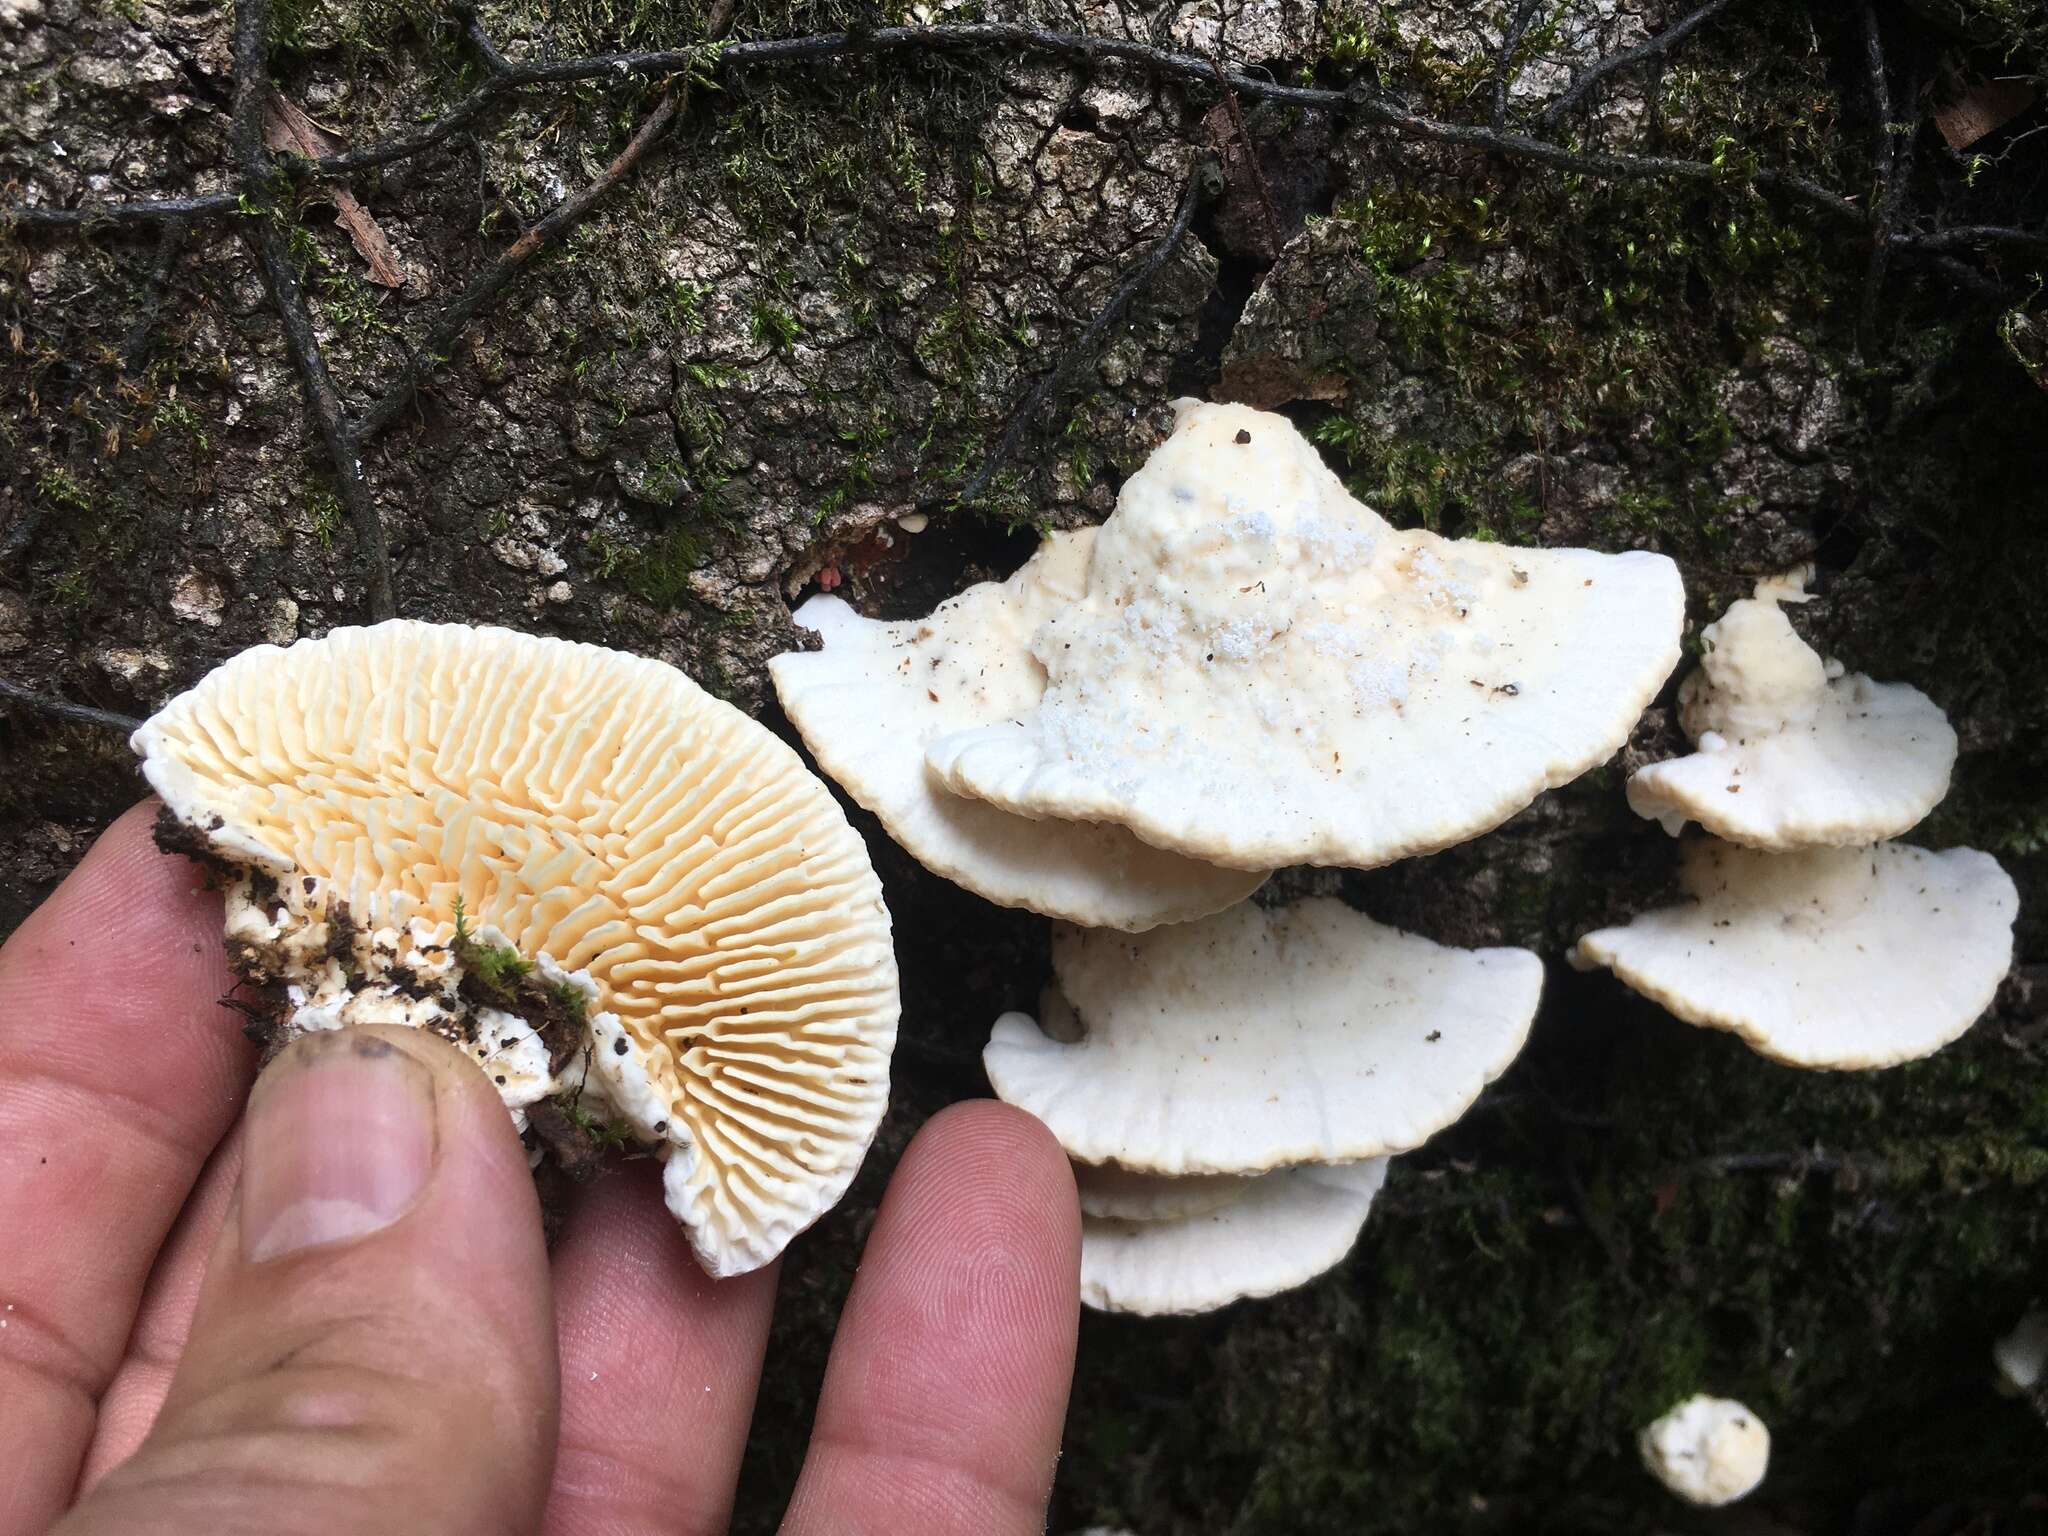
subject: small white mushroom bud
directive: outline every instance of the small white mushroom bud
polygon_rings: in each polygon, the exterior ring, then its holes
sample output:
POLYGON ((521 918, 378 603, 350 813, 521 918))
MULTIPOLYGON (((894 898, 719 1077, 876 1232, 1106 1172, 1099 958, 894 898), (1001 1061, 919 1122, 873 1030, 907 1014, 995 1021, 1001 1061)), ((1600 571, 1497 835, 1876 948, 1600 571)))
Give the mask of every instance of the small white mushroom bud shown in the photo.
POLYGON ((1737 1501, 1754 1490, 1765 1477, 1770 1449, 1769 1430, 1756 1414, 1737 1401, 1699 1394, 1685 1400, 1641 1431, 1639 1447, 1646 1468, 1670 1491, 1692 1504, 1714 1507, 1737 1501))

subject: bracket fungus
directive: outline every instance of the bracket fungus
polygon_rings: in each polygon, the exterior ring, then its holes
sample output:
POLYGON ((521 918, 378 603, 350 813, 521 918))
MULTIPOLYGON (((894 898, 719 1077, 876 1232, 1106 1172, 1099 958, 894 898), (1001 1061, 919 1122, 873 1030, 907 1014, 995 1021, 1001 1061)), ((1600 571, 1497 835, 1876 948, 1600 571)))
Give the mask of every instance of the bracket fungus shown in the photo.
POLYGON ((1874 1069, 1930 1055, 1962 1034, 1989 1006, 2009 966, 2018 898, 2014 884, 1990 855, 1968 848, 1934 852, 1896 843, 1772 855, 1702 838, 1681 848, 1681 880, 1690 904, 1643 914, 1625 925, 1597 930, 1580 939, 1569 957, 1582 970, 1604 965, 1630 987, 1688 1022, 1735 1032, 1759 1053, 1791 1066, 1828 1069, 1874 1069))
POLYGON ((1218 867, 1152 848, 1120 826, 1031 820, 940 789, 925 772, 924 749, 941 736, 1027 713, 1043 693, 1046 673, 1029 649, 1030 637, 1048 617, 1080 596, 1096 530, 1054 533, 1008 581, 978 584, 946 602, 925 620, 887 623, 865 619, 836 596, 815 596, 796 611, 795 621, 822 636, 823 650, 777 655, 769 666, 781 703, 819 764, 924 867, 1000 905, 1019 907, 1091 926, 1137 931, 1218 911, 1251 894, 1266 874, 1218 867))
POLYGON ((1752 598, 1739 600, 1703 632, 1703 661, 1679 686, 1680 723, 1699 749, 1690 755, 1644 767, 1631 776, 1627 791, 1630 807, 1675 835, 1688 819, 1728 842, 1778 851, 1814 846, 1854 846, 1897 836, 1918 823, 1946 795, 1958 741, 1940 708, 1909 684, 1876 682, 1823 660, 1793 629, 1780 604, 1805 602, 1808 569, 1759 582, 1752 598))
POLYGON ((1354 1244, 1386 1175, 1387 1159, 1375 1158, 1352 1164, 1291 1166, 1242 1180, 1158 1178, 1112 1169, 1076 1168, 1083 1209, 1081 1292, 1084 1303, 1098 1310, 1146 1315, 1190 1314, 1213 1310, 1236 1300, 1268 1296, 1307 1282, 1341 1262, 1354 1244))
POLYGON ((2023 1316, 2010 1332, 1998 1338, 1993 1345, 1993 1360, 2001 1390, 2013 1394, 2030 1394, 2041 1388, 2048 1373, 2048 1309, 2036 1309, 2023 1316))
POLYGON ((1081 1038, 1062 1042, 1018 1012, 998 1018, 983 1063, 999 1097, 1040 1117, 1074 1160, 1163 1175, 1255 1173, 1302 1162, 1348 1162, 1410 1149, 1458 1118, 1519 1051, 1534 1018, 1544 975, 1537 956, 1521 949, 1456 950, 1378 924, 1332 899, 1318 897, 1275 913, 1247 903, 1212 917, 1133 936, 1056 926, 1049 1017, 1071 1014, 1081 1038))
POLYGON ((395 621, 237 655, 143 725, 132 740, 181 846, 227 868, 230 955, 275 1005, 286 1034, 377 1019, 432 1029, 474 1053, 521 1120, 544 1100, 662 1153, 667 1202, 713 1275, 760 1267, 841 1196, 884 1112, 899 998, 888 916, 864 847, 823 785, 772 735, 659 661, 491 628, 395 621))
POLYGON ((1031 640, 1048 685, 1029 714, 938 738, 926 758, 946 788, 1025 816, 1122 823, 1148 843, 1206 861, 1254 871, 1294 863, 1372 867, 1475 837, 1614 753, 1678 659, 1684 597, 1676 567, 1663 555, 1513 548, 1396 529, 1351 497, 1286 418, 1237 406, 1181 401, 1174 433, 1127 483, 1095 542, 1085 595, 1051 615, 1031 640))
POLYGON ((1742 1499, 1761 1483, 1769 1466, 1770 1438, 1768 1428, 1755 1413, 1737 1401, 1702 1394, 1686 1399, 1641 1431, 1638 1445, 1646 1469, 1674 1494, 1694 1505, 1717 1507, 1742 1499))

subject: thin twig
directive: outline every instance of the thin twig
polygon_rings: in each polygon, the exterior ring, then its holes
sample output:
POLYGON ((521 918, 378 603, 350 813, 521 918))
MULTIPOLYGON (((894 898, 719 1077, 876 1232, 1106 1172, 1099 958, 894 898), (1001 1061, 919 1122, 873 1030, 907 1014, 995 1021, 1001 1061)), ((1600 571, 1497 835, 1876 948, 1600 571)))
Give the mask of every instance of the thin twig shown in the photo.
POLYGON ((1212 161, 1202 160, 1193 168, 1169 227, 1122 280, 1109 300, 1056 365, 1040 379, 1013 413, 997 448, 955 499, 962 505, 973 504, 1016 449, 1048 399, 1083 360, 1093 361, 1103 336, 1181 244, 1203 199, 1214 194, 1220 175, 1212 161))
MULTIPOLYGON (((403 377, 366 409, 352 434, 358 447, 373 440, 396 421, 414 399, 425 376, 446 359, 463 330, 481 313, 541 249, 581 220, 634 167, 688 103, 689 82, 687 77, 667 91, 627 144, 600 175, 583 188, 567 196, 523 232, 492 265, 436 314, 403 377)), ((721 0, 707 22, 713 38, 730 26, 733 0, 721 0)), ((468 20, 476 42, 490 46, 472 16, 468 20)))
POLYGON ((1955 226, 1919 233, 1896 233, 1891 237, 1894 248, 1922 252, 1940 251, 1975 245, 2009 245, 2048 253, 2048 233, 2003 226, 1969 225, 1955 226))
POLYGON ((1546 0, 1522 0, 1503 34, 1502 43, 1495 57, 1492 79, 1492 96, 1491 127, 1497 131, 1506 126, 1509 93, 1512 82, 1514 55, 1546 0))
POLYGON ((678 93, 673 89, 664 94, 629 142, 598 178, 563 199, 530 226, 492 264, 439 312, 415 350, 416 362, 406 370, 404 376, 365 410, 353 434, 358 445, 371 441, 394 422, 412 402, 425 375, 445 361, 453 345, 470 321, 483 311, 541 249, 578 221, 633 168, 678 112, 678 93))
POLYGON ((1213 63, 1216 78, 1223 91, 1223 98, 1261 209, 1266 228, 1266 252, 1269 259, 1278 259, 1282 243, 1280 218, 1265 175, 1258 151, 1249 133, 1238 96, 1228 83, 1220 58, 1213 63))
POLYGON ((0 227, 13 226, 24 229, 65 229, 126 226, 213 217, 234 212, 240 203, 240 192, 226 192, 165 199, 148 199, 90 205, 77 208, 9 206, 0 208, 0 227))
POLYGON ((1670 51, 1693 32, 1728 6, 1733 0, 1707 0, 1704 4, 1679 21, 1634 47, 1599 60, 1579 75, 1566 92, 1548 105, 1538 118, 1538 126, 1548 129, 1579 103, 1598 82, 1617 72, 1658 57, 1670 51))
MULTIPOLYGON (((1004 23, 976 23, 930 27, 888 27, 859 33, 839 32, 522 63, 491 51, 491 76, 436 121, 344 154, 285 162, 293 175, 338 176, 410 158, 466 129, 497 101, 526 87, 609 77, 690 75, 822 62, 841 57, 1003 50, 1060 57, 1086 66, 1116 58, 1139 66, 1155 77, 1214 88, 1217 71, 1214 61, 1148 43, 1004 23)), ((1414 112, 1391 96, 1361 88, 1346 91, 1290 85, 1227 69, 1222 82, 1240 98, 1346 113, 1400 135, 1517 159, 1602 179, 1688 180, 1777 191, 1848 226, 1872 227, 1875 212, 1795 172, 1765 169, 1745 175, 1738 166, 1667 156, 1585 152, 1542 138, 1498 128, 1444 122, 1414 112)), ((235 211, 243 196, 259 189, 244 176, 239 191, 201 197, 105 204, 76 209, 0 208, 0 226, 43 227, 122 225, 235 211)), ((1612 71, 1665 52, 1729 1, 1716 0, 1639 46, 1594 66, 1546 111, 1544 122, 1612 71)), ((2048 235, 2018 230, 1972 237, 1942 233, 1893 240, 1895 248, 1916 255, 1978 240, 2048 247, 2048 235)), ((1961 263, 1935 261, 1935 267, 1978 292, 2005 291, 1961 263)))
POLYGON ((1881 31, 1874 6, 1866 2, 1860 11, 1866 70, 1870 85, 1875 122, 1872 155, 1876 189, 1873 199, 1875 214, 1859 314, 1858 334, 1866 347, 1872 339, 1884 279, 1892 251, 1888 235, 1896 214, 1898 185, 1903 178, 1895 173, 1897 156, 1892 134, 1891 99, 1881 31))
POLYGON ((143 723, 140 719, 39 693, 8 681, 0 680, 0 698, 60 719, 132 733, 143 723))
MULTIPOLYGON (((366 586, 366 606, 373 621, 396 616, 388 543, 346 417, 317 338, 312 314, 291 259, 281 211, 265 202, 247 225, 247 235, 263 269, 290 354, 299 373, 309 415, 325 445, 335 473, 337 493, 353 527, 366 586)), ((242 175, 251 186, 263 185, 273 163, 263 139, 263 109, 270 86, 267 70, 270 0, 237 0, 235 14, 235 78, 233 140, 242 175)))

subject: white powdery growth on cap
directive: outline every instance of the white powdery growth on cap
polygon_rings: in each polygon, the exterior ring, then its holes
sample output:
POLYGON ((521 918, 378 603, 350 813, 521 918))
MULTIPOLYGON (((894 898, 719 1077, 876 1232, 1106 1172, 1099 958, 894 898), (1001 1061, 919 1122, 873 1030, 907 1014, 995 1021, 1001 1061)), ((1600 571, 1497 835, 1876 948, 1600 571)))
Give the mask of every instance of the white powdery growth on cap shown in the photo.
POLYGON ((1768 1465, 1770 1446, 1769 1430, 1756 1414, 1737 1401, 1701 1394, 1682 1401, 1640 1433, 1639 1448, 1645 1467, 1669 1490, 1691 1504, 1713 1507, 1729 1504, 1747 1495, 1763 1481, 1768 1465))
MULTIPOLYGON (((777 738, 665 665, 645 658, 497 629, 396 621, 238 655, 147 722, 133 738, 147 777, 174 815, 221 855, 321 904, 319 913, 245 903, 237 915, 251 943, 277 939, 307 1027, 373 1016, 431 1027, 462 1001, 449 992, 409 1008, 413 993, 446 973, 459 908, 476 935, 502 936, 547 984, 578 989, 588 1016, 582 1049, 556 1052, 543 1092, 579 1085, 665 1155, 668 1201, 712 1274, 738 1273, 765 1264, 844 1193, 882 1117, 899 1004, 888 916, 864 848, 826 789, 777 738), (301 949, 336 923, 355 934, 348 967, 301 949)), ((482 1008, 470 1046, 513 1102, 533 1102, 539 1067, 519 1054, 527 1021, 482 1008)))
POLYGON ((1703 663, 1680 685, 1680 722, 1699 750, 1691 755, 1646 767, 1633 774, 1627 787, 1630 807, 1675 835, 1688 819, 1728 842, 1779 851, 1815 846, 1854 846, 1896 836, 1918 823, 1946 794, 1958 741, 1940 708, 1914 687, 1843 674, 1798 637, 1779 604, 1804 601, 1805 571, 1758 583, 1755 598, 1739 600, 1703 632, 1703 663))
POLYGON ((1081 1300, 1097 1310, 1145 1315, 1191 1314, 1213 1310, 1237 1300, 1268 1296, 1308 1282, 1341 1262, 1354 1244, 1386 1175, 1387 1159, 1377 1158, 1351 1164, 1290 1167, 1233 1182, 1227 1190, 1216 1180, 1151 1177, 1083 1167, 1075 1170, 1083 1204, 1081 1300), (1106 1199, 1128 1213, 1120 1217, 1088 1215, 1089 1205, 1106 1199), (1202 1194, 1191 1202, 1180 1185, 1196 1184, 1202 1194))
POLYGON ((1161 848, 1249 870, 1300 862, 1370 867, 1471 839, 1612 754, 1677 661, 1684 600, 1676 567, 1661 555, 1525 549, 1398 531, 1353 499, 1286 419, 1236 406, 1184 404, 1173 435, 1128 482, 1096 542, 1085 596, 1051 616, 1031 642, 1049 683, 1036 711, 935 740, 927 760, 948 788, 1021 814, 1120 823, 1161 848))
POLYGON ((1047 618, 1081 594, 1096 531, 1089 529, 1054 534, 1010 580, 973 586, 920 621, 885 623, 865 619, 837 597, 815 596, 796 611, 796 622, 822 636, 822 651, 780 655, 769 662, 778 697, 819 764, 925 867, 992 901, 1091 926, 1137 931, 1214 912, 1243 898, 1261 883, 1265 873, 1223 869, 1150 847, 1120 826, 1030 820, 942 790, 925 771, 924 750, 941 736, 1024 715, 1039 702, 1046 674, 1029 650, 1030 637, 1047 618))
POLYGON ((1022 1013, 999 1018, 983 1060, 997 1095, 1039 1117, 1074 1159, 1163 1174, 1258 1172, 1292 1163, 1349 1161, 1407 1150, 1458 1118, 1519 1051, 1534 1017, 1544 977, 1538 957, 1520 949, 1459 950, 1387 928, 1331 899, 1312 899, 1275 914, 1248 903, 1216 916, 1135 937, 1057 926, 1052 953, 1059 1002, 1069 1004, 1083 1034, 1071 1044, 1050 1037, 1022 1013))
POLYGON ((1801 1068, 1870 1069, 1925 1057, 1958 1037, 1988 1008, 2010 964, 2018 898, 2014 884, 1991 856, 1969 848, 1935 852, 1898 844, 1769 855, 1702 839, 1681 850, 1681 877, 1690 905, 1646 913, 1627 924, 1586 934, 1571 952, 1574 965, 1608 967, 1625 983, 1688 1022, 1733 1031, 1764 1056, 1801 1068))

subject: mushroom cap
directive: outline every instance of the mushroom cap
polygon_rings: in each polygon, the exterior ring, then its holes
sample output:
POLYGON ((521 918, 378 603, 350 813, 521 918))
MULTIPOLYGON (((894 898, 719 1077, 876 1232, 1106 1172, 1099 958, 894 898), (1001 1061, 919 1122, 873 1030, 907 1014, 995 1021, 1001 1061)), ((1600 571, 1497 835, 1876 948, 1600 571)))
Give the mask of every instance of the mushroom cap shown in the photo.
POLYGON ((1260 1172, 1296 1162, 1347 1162, 1410 1149, 1458 1118, 1521 1049, 1536 1011, 1544 974, 1537 956, 1520 949, 1460 950, 1383 926, 1331 899, 1317 897, 1276 913, 1248 903, 1208 918, 1131 937, 1058 925, 1052 938, 1056 985, 1085 1032, 1077 1042, 1061 1043, 1018 1012, 998 1018, 983 1060, 997 1096, 1038 1116, 1077 1161, 1168 1175, 1260 1172))
MULTIPOLYGON (((1377 1158, 1351 1164, 1290 1166, 1246 1180, 1233 1200, 1196 1213, 1138 1220, 1083 1216, 1080 1299, 1096 1310, 1144 1315, 1192 1314, 1214 1310, 1237 1300, 1268 1296, 1308 1282, 1341 1262, 1354 1244, 1386 1175, 1387 1159, 1377 1158)), ((1078 1170, 1084 1198, 1095 1171, 1078 1170)), ((1173 1195, 1165 1190, 1157 1197, 1161 1209, 1171 1208, 1173 1195)), ((1158 1179, 1160 1185, 1181 1183, 1176 1179, 1158 1179)))
POLYGON ((1899 835, 1918 823, 1946 795, 1958 742, 1942 710, 1915 687, 1840 674, 1797 636, 1778 604, 1799 599, 1803 573, 1758 584, 1756 598, 1740 600, 1705 631, 1702 665, 1680 685, 1680 719, 1699 751, 1638 770, 1627 784, 1629 806, 1675 835, 1688 819, 1724 840, 1776 852, 1818 846, 1856 846, 1899 835))
POLYGON ((926 868, 992 901, 1091 926, 1137 931, 1214 912, 1248 896, 1266 876, 1204 863, 1150 847, 1121 826, 1032 820, 943 791, 925 771, 924 752, 934 738, 1020 715, 1035 706, 1044 689, 1045 672, 1029 650, 1029 638, 1046 618, 1080 595, 1095 529, 1053 534, 1008 581, 978 584, 944 603, 926 620, 890 623, 867 620, 835 596, 814 596, 795 612, 796 622, 823 637, 823 650, 773 657, 769 669, 784 708, 820 765, 926 868))
POLYGON ((1074 1168, 1082 1216, 1102 1219, 1141 1222, 1172 1220, 1202 1215, 1236 1202, 1261 1175, 1187 1175, 1179 1177, 1140 1173, 1110 1164, 1076 1164, 1074 1168))
POLYGON ((1681 880, 1691 902, 1584 935, 1572 951, 1574 965, 1607 967, 1632 988, 1690 1023, 1733 1031, 1759 1053, 1790 1066, 1825 1069, 1868 1069, 1926 1057, 1962 1034, 1986 1010, 2009 966, 2018 897, 2012 881, 1990 855, 1964 847, 1936 853, 1898 843, 1770 855, 1702 839, 1681 849, 1681 880))
POLYGON ((1096 541, 1085 596, 1051 616, 1032 641, 1049 683, 1035 711, 934 740, 926 759, 947 788, 1023 815, 1119 822, 1153 845, 1236 868, 1259 869, 1297 863, 1370 867, 1471 839, 1613 753, 1678 660, 1684 598, 1676 566, 1659 554, 1520 549, 1394 529, 1350 496, 1286 419, 1240 406, 1187 404, 1172 435, 1128 482, 1096 541))
POLYGON ((1684 1400, 1643 1430, 1637 1443, 1645 1466, 1667 1489, 1692 1504, 1711 1507, 1725 1505, 1746 1496, 1762 1482, 1768 1466, 1770 1439, 1768 1428, 1756 1414, 1737 1401, 1700 1394, 1684 1400))
POLYGON ((359 928, 453 937, 458 899, 470 924, 499 930, 520 953, 592 984, 593 1073, 665 1155, 667 1197, 708 1271, 729 1275, 762 1266, 843 1194, 883 1115, 899 1002, 888 916, 864 847, 825 788, 777 738, 660 661, 498 629, 395 621, 240 653, 144 724, 132 738, 147 777, 172 812, 229 860, 327 883, 359 928))
POLYGON ((1803 567, 1784 576, 1759 580, 1753 597, 1731 603, 1720 619, 1702 629, 1702 663, 1681 687, 1680 724, 1695 742, 1708 731, 1737 739, 1764 736, 1812 721, 1829 677, 1822 657, 1801 639, 1780 606, 1784 602, 1804 603, 1808 570, 1803 567))
POLYGON ((2043 1381, 2044 1367, 2048 1367, 2048 1309, 2036 1309, 2023 1316, 2011 1331, 1993 1342, 1993 1359, 2001 1385, 2006 1391, 2022 1393, 2033 1391, 2043 1381))

